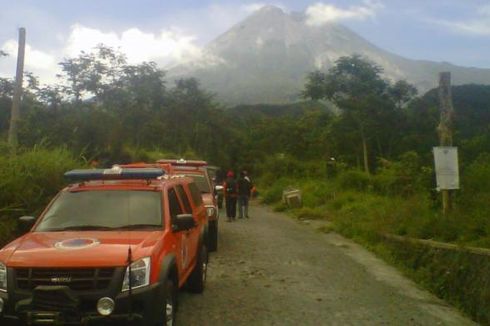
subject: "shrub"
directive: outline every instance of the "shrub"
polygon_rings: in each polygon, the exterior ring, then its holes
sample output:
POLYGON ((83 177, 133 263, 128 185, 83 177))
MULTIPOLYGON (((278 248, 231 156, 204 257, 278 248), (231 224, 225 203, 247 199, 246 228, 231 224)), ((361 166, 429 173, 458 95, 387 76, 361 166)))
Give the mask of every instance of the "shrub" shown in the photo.
POLYGON ((262 172, 264 177, 266 173, 268 178, 276 179, 284 177, 295 178, 324 178, 326 174, 325 169, 325 164, 321 161, 302 161, 285 154, 277 154, 267 158, 258 168, 258 173, 262 172))
POLYGON ((22 151, 16 155, 4 155, 0 156, 0 182, 2 190, 0 193, 0 206, 3 210, 2 215, 37 214, 47 204, 51 197, 55 195, 65 183, 63 176, 64 172, 76 167, 80 167, 82 163, 74 158, 72 154, 65 149, 61 148, 50 150, 38 147, 33 148, 33 149, 22 151))
POLYGON ((463 199, 470 201, 476 195, 484 193, 489 194, 490 192, 490 153, 483 153, 472 163, 468 166, 464 172, 462 179, 462 190, 464 195, 463 199))
POLYGON ((262 180, 260 184, 259 183, 260 195, 263 203, 269 204, 278 202, 282 200, 282 196, 283 190, 292 185, 291 180, 292 179, 283 178, 277 179, 274 183, 266 185, 262 180))
POLYGON ((335 186, 332 182, 316 179, 310 179, 304 180, 298 185, 302 193, 302 202, 303 206, 308 207, 316 207, 324 204, 333 199, 335 191, 335 186))
POLYGON ((420 159, 417 153, 413 152, 406 152, 400 156, 399 161, 388 161, 383 159, 379 159, 379 165, 381 166, 378 170, 376 175, 372 177, 373 190, 383 195, 399 196, 403 196, 407 197, 416 193, 427 192, 426 186, 430 184, 431 180, 432 170, 429 168, 424 168, 420 166, 420 159))
POLYGON ((337 180, 339 187, 344 190, 349 190, 366 191, 369 189, 370 181, 370 177, 367 173, 357 170, 349 170, 340 174, 337 180))

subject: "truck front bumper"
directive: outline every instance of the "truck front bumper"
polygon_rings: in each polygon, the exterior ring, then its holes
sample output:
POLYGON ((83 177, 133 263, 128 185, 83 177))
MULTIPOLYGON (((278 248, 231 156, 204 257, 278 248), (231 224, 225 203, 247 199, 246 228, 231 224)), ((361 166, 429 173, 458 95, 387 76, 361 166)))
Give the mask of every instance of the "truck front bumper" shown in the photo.
POLYGON ((126 292, 119 293, 115 296, 106 295, 115 301, 114 311, 108 316, 102 316, 98 314, 96 305, 99 298, 87 298, 76 294, 68 288, 60 290, 60 286, 53 290, 53 301, 39 303, 34 295, 15 302, 9 299, 8 293, 0 293, 0 297, 4 300, 4 310, 0 316, 0 325, 120 325, 124 324, 137 325, 154 324, 163 314, 163 294, 160 282, 148 286, 132 290, 131 296, 126 292))

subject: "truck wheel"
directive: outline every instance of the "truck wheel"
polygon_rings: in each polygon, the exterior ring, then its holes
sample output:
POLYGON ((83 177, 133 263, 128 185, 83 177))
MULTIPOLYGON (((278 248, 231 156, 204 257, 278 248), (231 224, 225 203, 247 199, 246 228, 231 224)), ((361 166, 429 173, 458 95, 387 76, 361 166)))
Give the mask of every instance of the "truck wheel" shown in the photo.
POLYGON ((212 252, 217 251, 218 243, 218 220, 214 220, 216 221, 211 221, 209 224, 208 237, 209 241, 208 245, 209 249, 209 252, 212 252))
POLYGON ((187 287, 190 292, 197 293, 202 293, 204 289, 207 274, 208 256, 207 247, 203 244, 201 246, 199 255, 193 270, 187 281, 187 287))
POLYGON ((177 289, 175 283, 171 279, 167 279, 164 285, 163 316, 162 320, 157 325, 171 326, 175 325, 175 321, 177 304, 177 289))

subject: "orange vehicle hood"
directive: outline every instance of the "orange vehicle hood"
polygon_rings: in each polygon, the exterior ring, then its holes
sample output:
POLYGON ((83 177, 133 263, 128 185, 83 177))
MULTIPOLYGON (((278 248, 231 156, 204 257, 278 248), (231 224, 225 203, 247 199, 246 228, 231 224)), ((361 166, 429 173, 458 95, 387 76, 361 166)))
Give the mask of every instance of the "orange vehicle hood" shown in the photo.
POLYGON ((71 232, 33 232, 27 234, 6 246, 3 250, 4 258, 8 266, 15 267, 72 267, 95 266, 103 267, 110 266, 125 266, 127 262, 129 244, 131 244, 133 261, 145 256, 150 256, 162 235, 162 231, 81 231, 71 232))

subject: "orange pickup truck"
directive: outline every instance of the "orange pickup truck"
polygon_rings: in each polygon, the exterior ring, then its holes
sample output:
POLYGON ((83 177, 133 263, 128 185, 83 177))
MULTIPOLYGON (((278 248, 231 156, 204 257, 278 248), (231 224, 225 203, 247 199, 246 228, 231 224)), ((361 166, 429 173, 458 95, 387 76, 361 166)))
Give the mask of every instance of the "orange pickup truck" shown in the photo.
POLYGON ((206 232, 207 215, 200 192, 191 178, 168 175, 160 168, 122 168, 117 166, 111 169, 72 170, 64 175, 73 182, 55 197, 39 217, 21 217, 20 222, 31 226, 30 231, 0 250, 0 324, 57 325, 123 324, 130 320, 139 325, 171 325, 175 322, 178 290, 185 285, 191 292, 203 292, 208 260, 206 232))
POLYGON ((170 166, 169 172, 190 177, 195 181, 201 193, 207 212, 209 223, 209 240, 208 247, 209 251, 216 251, 218 246, 218 233, 219 211, 214 186, 212 179, 208 173, 208 164, 206 161, 198 160, 170 159, 162 159, 157 161, 160 164, 170 166))

